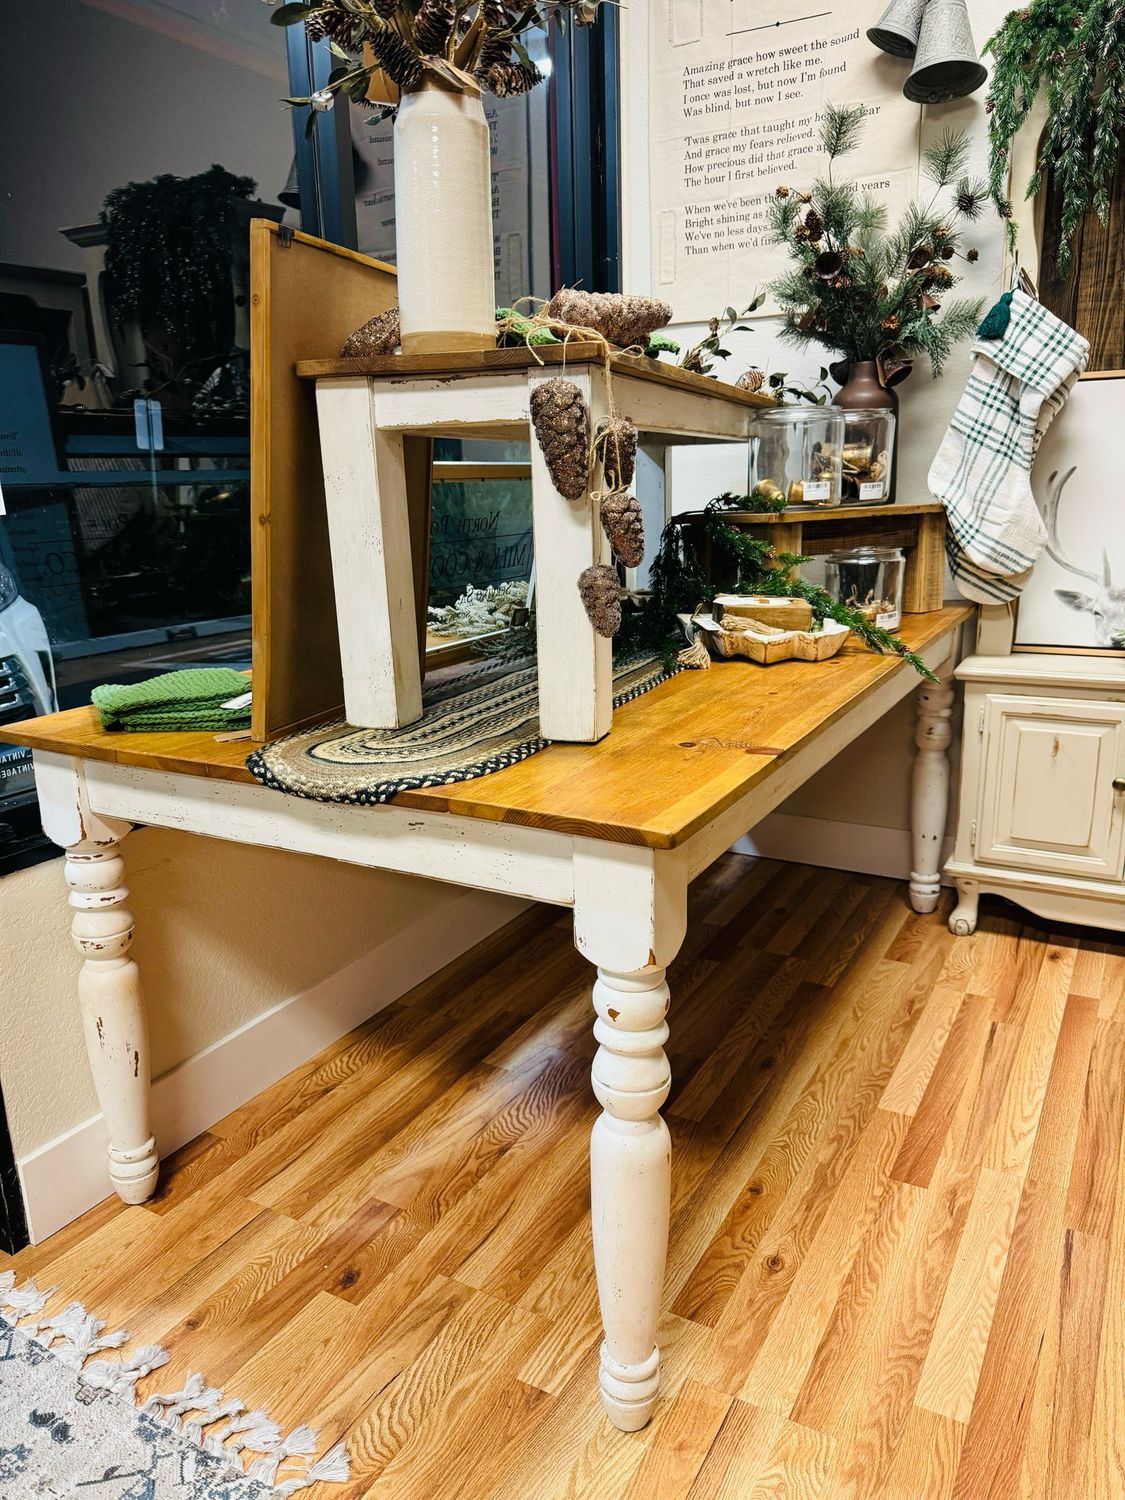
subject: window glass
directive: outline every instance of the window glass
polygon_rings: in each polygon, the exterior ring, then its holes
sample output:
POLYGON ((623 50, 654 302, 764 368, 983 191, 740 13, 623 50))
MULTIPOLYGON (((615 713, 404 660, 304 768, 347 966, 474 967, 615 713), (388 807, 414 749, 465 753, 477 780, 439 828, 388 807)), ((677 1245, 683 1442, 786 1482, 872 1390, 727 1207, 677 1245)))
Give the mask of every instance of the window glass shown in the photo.
MULTIPOLYGON (((91 687, 105 681, 135 681, 167 668, 209 662, 249 665, 248 221, 253 215, 283 220, 293 153, 292 122, 279 101, 289 92, 284 33, 270 23, 269 7, 218 0, 138 0, 125 6, 100 0, 52 0, 51 5, 15 7, 6 16, 0 82, 9 110, 0 237, 0 474, 6 513, 0 517, 0 724, 88 700, 91 687), (36 57, 67 57, 67 85, 45 105, 36 57)), ((31 839, 37 820, 27 754, 0 748, 0 861, 31 839)))

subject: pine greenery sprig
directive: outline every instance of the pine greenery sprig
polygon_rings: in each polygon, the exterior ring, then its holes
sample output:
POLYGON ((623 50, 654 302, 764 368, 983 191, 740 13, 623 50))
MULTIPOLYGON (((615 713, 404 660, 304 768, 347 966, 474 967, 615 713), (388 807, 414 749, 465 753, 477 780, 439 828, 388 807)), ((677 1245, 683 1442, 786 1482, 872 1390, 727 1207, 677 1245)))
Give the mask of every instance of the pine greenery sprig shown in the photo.
MULTIPOLYGON (((983 309, 980 299, 946 300, 961 276, 950 264, 961 255, 962 223, 977 218, 988 195, 987 184, 968 175, 969 145, 964 133, 947 131, 923 153, 923 174, 934 188, 929 201, 908 204, 894 229, 889 228, 885 205, 854 182, 835 176, 838 162, 858 145, 867 112, 863 106, 828 107, 821 125, 820 140, 829 168, 800 196, 781 186, 770 205, 769 224, 774 240, 788 247, 794 264, 771 283, 770 290, 785 317, 781 338, 802 348, 814 343, 842 354, 848 361, 881 360, 890 370, 908 369, 916 357, 928 355, 934 374, 939 375, 955 344, 974 329, 983 309)), ((976 259, 972 249, 963 258, 976 259)))
POLYGON ((1125 9, 1119 0, 1034 0, 1023 9, 1012 11, 984 47, 995 59, 987 102, 990 147, 989 188, 999 211, 1008 220, 1009 245, 1015 247, 1016 231, 1007 194, 1012 143, 1041 92, 1045 97, 1047 120, 1040 142, 1035 170, 1027 188, 1027 198, 1035 197, 1050 174, 1059 198, 1059 243, 1056 266, 1063 275, 1070 262, 1072 237, 1086 212, 1092 208, 1105 223, 1125 122, 1125 9))

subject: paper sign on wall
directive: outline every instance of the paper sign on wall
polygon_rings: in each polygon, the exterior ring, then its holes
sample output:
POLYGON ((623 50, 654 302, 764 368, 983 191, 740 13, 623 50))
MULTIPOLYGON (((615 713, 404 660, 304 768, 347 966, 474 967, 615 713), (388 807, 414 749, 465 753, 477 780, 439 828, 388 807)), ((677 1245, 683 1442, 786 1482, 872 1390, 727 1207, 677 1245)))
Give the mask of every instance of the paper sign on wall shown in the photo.
POLYGON ((649 31, 649 113, 653 292, 672 303, 677 321, 701 321, 729 303, 741 307, 788 263, 785 249, 771 243, 766 225, 768 202, 780 184, 803 189, 825 168, 816 129, 825 105, 866 104, 871 111, 860 146, 836 168, 886 200, 892 219, 915 193, 918 169, 920 108, 901 97, 903 63, 876 50, 865 35, 883 9, 883 0, 863 0, 829 9, 794 0, 651 0, 649 31))

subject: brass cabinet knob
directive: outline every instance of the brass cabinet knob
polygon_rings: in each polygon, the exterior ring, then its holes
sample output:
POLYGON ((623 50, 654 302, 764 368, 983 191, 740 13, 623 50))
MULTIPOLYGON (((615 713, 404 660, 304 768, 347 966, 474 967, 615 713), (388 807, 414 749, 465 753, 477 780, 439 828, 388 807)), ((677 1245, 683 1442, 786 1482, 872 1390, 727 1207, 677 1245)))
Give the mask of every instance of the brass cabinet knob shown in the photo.
POLYGON ((1112 782, 1113 789, 1118 792, 1125 791, 1125 777, 1115 777, 1112 782))

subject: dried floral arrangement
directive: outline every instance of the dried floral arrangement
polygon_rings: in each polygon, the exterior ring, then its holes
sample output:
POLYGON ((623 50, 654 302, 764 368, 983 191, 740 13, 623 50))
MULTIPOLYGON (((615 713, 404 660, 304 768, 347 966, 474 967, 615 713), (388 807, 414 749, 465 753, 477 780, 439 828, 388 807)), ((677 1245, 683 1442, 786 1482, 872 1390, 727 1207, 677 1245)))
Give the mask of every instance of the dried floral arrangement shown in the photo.
POLYGON ((934 677, 923 661, 893 634, 875 625, 861 610, 835 600, 823 590, 791 575, 791 569, 810 559, 801 555, 775 552, 766 538, 741 530, 723 518, 726 511, 758 508, 747 495, 724 494, 707 504, 702 529, 694 517, 676 516, 666 525, 650 573, 650 591, 638 609, 625 615, 615 645, 624 653, 641 650, 658 653, 668 666, 679 654, 685 640, 677 616, 692 613, 701 602, 709 603, 717 592, 801 597, 811 604, 814 626, 828 618, 850 628, 871 650, 895 653, 907 661, 924 677, 934 677), (714 572, 728 569, 738 580, 736 587, 716 584, 703 564, 699 546, 705 535, 710 544, 714 572))
POLYGON ((1029 6, 1011 12, 983 49, 995 59, 987 101, 990 148, 989 186, 1000 214, 1009 219, 1009 242, 1014 249, 1015 231, 1007 189, 1012 140, 1025 123, 1039 93, 1044 93, 1047 118, 1039 145, 1036 167, 1025 196, 1035 197, 1050 174, 1058 190, 1060 202, 1058 268, 1061 274, 1069 265, 1072 237, 1085 213, 1092 208, 1105 224, 1125 123, 1125 11, 1120 0, 1034 0, 1029 6))
POLYGON ((477 93, 485 90, 501 98, 530 92, 544 77, 529 54, 525 39, 527 32, 545 27, 551 17, 560 25, 571 19, 581 27, 593 23, 600 0, 539 0, 513 4, 508 0, 291 0, 274 10, 271 21, 282 26, 304 23, 311 38, 327 38, 336 62, 325 88, 310 96, 289 98, 289 104, 310 106, 309 129, 318 113, 331 108, 338 93, 357 103, 394 108, 401 96, 420 87, 427 73, 438 76, 446 86, 477 93))
POLYGON ((910 203, 895 230, 888 229, 886 207, 852 181, 837 181, 833 166, 859 143, 867 110, 862 106, 826 108, 819 141, 828 159, 827 172, 803 192, 779 185, 770 210, 774 239, 788 247, 794 266, 769 286, 785 317, 781 338, 802 348, 814 343, 840 354, 850 363, 877 359, 888 384, 905 378, 917 357, 926 355, 938 376, 955 343, 973 333, 983 311, 981 299, 945 299, 961 277, 953 267, 954 260, 975 261, 977 251, 960 252, 963 222, 977 219, 988 198, 987 185, 965 173, 969 147, 965 133, 947 132, 924 153, 923 172, 935 188, 928 204, 910 203))

